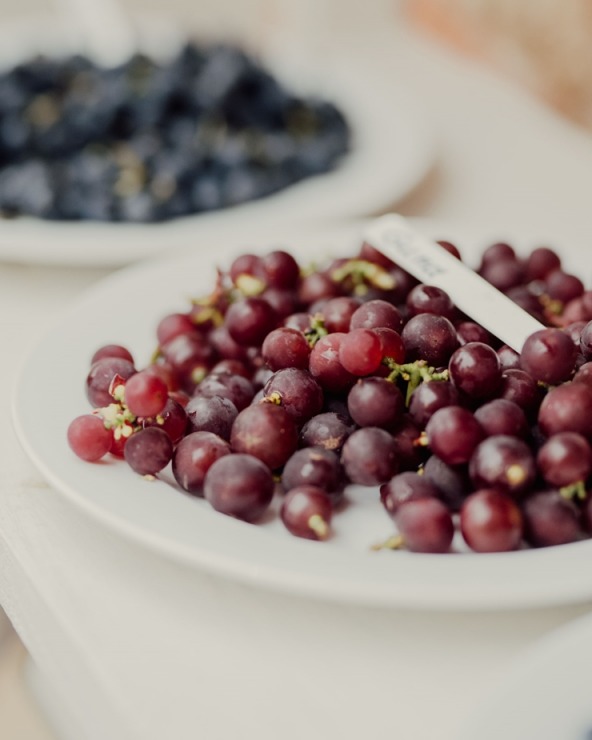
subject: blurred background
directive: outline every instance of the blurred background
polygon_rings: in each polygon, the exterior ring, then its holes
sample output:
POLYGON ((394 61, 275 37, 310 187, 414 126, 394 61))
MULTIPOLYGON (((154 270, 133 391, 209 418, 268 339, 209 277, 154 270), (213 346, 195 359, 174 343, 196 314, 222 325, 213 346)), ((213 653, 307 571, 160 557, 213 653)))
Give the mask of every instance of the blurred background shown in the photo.
POLYGON ((572 0, 568 4, 557 0, 523 0, 519 3, 508 0, 371 0, 361 3, 351 0, 302 0, 297 3, 286 0, 242 0, 234 3, 221 0, 170 0, 165 4, 160 0, 26 0, 18 3, 0 0, 0 24, 15 20, 27 22, 50 20, 60 15, 71 18, 79 12, 110 20, 109 9, 117 4, 132 21, 147 15, 156 15, 186 31, 194 32, 201 37, 236 39, 253 48, 273 42, 276 35, 294 38, 301 44, 307 44, 319 34, 344 32, 353 37, 368 28, 383 29, 387 26, 409 22, 460 52, 493 66, 536 92, 567 115, 587 126, 592 125, 592 44, 592 6, 585 0, 572 0))
POLYGON ((159 0, 95 0, 24 0, 18 3, 0 0, 0 24, 12 21, 50 20, 62 15, 71 19, 77 11, 110 20, 109 10, 116 3, 132 22, 147 15, 155 15, 176 26, 204 38, 236 40, 254 49, 276 42, 277 37, 296 39, 300 45, 309 45, 319 35, 344 33, 352 38, 368 29, 382 29, 408 22, 459 52, 489 65, 534 91, 558 110, 587 127, 592 126, 592 6, 584 0, 573 0, 566 4, 558 0, 523 0, 519 3, 508 0, 372 0, 362 3, 351 0, 302 0, 297 3, 286 0, 242 0, 234 3, 221 0, 169 0, 165 5, 159 0))

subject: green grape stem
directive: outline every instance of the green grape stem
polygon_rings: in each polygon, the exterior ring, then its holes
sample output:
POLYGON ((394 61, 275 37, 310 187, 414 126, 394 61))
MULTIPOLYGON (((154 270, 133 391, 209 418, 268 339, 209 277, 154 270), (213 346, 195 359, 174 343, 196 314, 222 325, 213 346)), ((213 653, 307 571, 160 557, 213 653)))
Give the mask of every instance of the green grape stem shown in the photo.
POLYGON ((259 278, 245 273, 238 276, 235 281, 235 285, 241 296, 245 296, 250 297, 257 296, 264 292, 267 286, 265 282, 259 278))
POLYGON ((389 272, 379 265, 370 261, 358 259, 350 259, 332 272, 331 277, 334 281, 341 284, 347 281, 350 281, 354 289, 369 285, 384 290, 393 290, 396 286, 396 282, 393 276, 389 272))
POLYGON ((447 381, 449 378, 449 373, 447 369, 438 372, 434 367, 428 365, 425 360, 417 360, 411 363, 397 363, 390 358, 386 358, 382 361, 390 371, 386 379, 394 383, 402 379, 406 384, 406 397, 405 402, 408 407, 413 392, 422 382, 441 381, 447 381))
POLYGON ((315 534, 318 539, 323 540, 327 539, 329 532, 329 527, 326 521, 318 514, 313 514, 308 521, 308 525, 311 531, 315 534))
POLYGON ((319 339, 329 333, 325 326, 323 318, 321 314, 316 314, 311 317, 310 326, 304 333, 306 340, 312 349, 319 339))
POLYGON ((222 326, 224 322, 224 317, 221 311, 217 308, 213 306, 206 306, 197 316, 196 318, 192 319, 193 323, 197 326, 210 322, 216 327, 222 326))
POLYGON ((567 500, 572 500, 577 499, 583 502, 587 497, 587 492, 585 484, 583 480, 579 480, 574 482, 559 489, 560 495, 567 500))
POLYGON ((375 551, 386 550, 396 550, 404 548, 404 541, 401 535, 393 535, 384 540, 376 544, 371 545, 371 550, 375 551))

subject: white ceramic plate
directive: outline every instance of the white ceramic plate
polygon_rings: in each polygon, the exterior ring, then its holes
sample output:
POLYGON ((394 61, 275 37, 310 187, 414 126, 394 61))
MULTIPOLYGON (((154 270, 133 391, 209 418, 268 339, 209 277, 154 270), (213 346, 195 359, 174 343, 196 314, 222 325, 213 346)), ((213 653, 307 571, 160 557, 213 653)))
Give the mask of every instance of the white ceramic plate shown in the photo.
MULTIPOLYGON (((592 541, 555 548, 493 555, 464 554, 436 556, 370 551, 370 546, 391 534, 390 522, 379 505, 375 489, 352 489, 354 504, 335 518, 335 537, 326 544, 304 541, 288 535, 277 518, 263 525, 249 525, 214 512, 205 501, 189 497, 162 481, 149 483, 132 472, 124 463, 113 461, 91 465, 78 460, 66 446, 66 429, 71 420, 88 409, 83 387, 91 354, 102 344, 116 342, 130 347, 139 366, 147 362, 155 344, 154 331, 157 321, 168 312, 186 309, 188 297, 205 294, 212 285, 215 263, 227 267, 230 257, 246 250, 234 241, 203 244, 197 239, 195 251, 126 268, 97 285, 65 315, 28 358, 22 370, 13 401, 16 431, 25 449, 46 478, 72 503, 105 525, 170 557, 245 581, 290 592, 365 603, 448 609, 513 608, 574 602, 592 597, 589 563, 592 556, 592 541)), ((324 254, 351 255, 361 242, 362 222, 340 230, 310 235, 287 232, 257 246, 261 252, 279 246, 291 250, 303 260, 324 254)), ((434 238, 456 240, 468 261, 486 245, 507 235, 484 230, 462 231, 451 226, 419 222, 419 227, 434 238)), ((528 236, 520 240, 526 249, 538 244, 528 236)))
MULTIPOLYGON (((196 245, 201 236, 214 237, 262 224, 330 222, 371 215, 390 208, 420 182, 432 163, 435 149, 431 130, 418 101, 399 81, 385 78, 370 60, 339 54, 327 56, 322 66, 307 67, 305 55, 295 65, 293 58, 282 60, 275 51, 269 67, 290 88, 303 94, 318 95, 337 104, 347 117, 352 129, 352 148, 336 169, 328 173, 309 178, 266 198, 219 211, 181 218, 158 224, 115 224, 92 222, 53 222, 24 217, 14 220, 0 220, 0 260, 68 265, 121 266, 168 248, 196 245)), ((6 67, 40 49, 49 54, 75 50, 79 41, 69 25, 27 23, 22 25, 4 25, 0 31, 0 66, 6 67)), ((158 33, 154 34, 154 24, 145 24, 142 40, 144 49, 162 55, 177 40, 176 29, 158 24, 158 33)))
POLYGON ((502 683, 487 701, 477 709, 463 728, 457 740, 548 740, 592 740, 592 703, 590 699, 590 683, 592 679, 592 620, 590 614, 554 631, 527 650, 520 653, 505 672, 502 683))

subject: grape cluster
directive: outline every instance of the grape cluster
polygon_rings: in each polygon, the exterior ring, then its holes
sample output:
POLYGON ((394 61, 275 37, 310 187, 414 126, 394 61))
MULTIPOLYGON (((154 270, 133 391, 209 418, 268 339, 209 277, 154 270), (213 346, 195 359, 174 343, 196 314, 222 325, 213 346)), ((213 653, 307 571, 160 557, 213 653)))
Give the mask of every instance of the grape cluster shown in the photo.
MULTIPOLYGON (((102 347, 94 354, 86 381, 86 394, 93 410, 73 420, 68 430, 69 445, 80 458, 94 462, 108 454, 123 457, 140 476, 155 477, 169 465, 181 490, 206 500, 217 511, 252 523, 261 519, 277 496, 280 517, 289 533, 316 541, 330 538, 333 518, 343 506, 350 483, 366 488, 393 523, 393 537, 373 546, 441 554, 458 548, 479 552, 496 552, 569 543, 592 536, 592 292, 564 269, 555 251, 543 246, 520 258, 509 244, 494 244, 484 251, 478 271, 545 325, 527 339, 519 354, 460 312, 443 290, 419 282, 365 242, 354 256, 336 258, 315 269, 302 267, 288 251, 276 250, 263 255, 241 254, 226 271, 219 270, 211 294, 192 300, 186 311, 163 316, 156 328, 156 350, 150 364, 138 370, 129 349, 116 344, 102 347)), ((461 258, 455 245, 442 241, 441 246, 461 258)))
POLYGON ((141 53, 116 68, 101 68, 83 55, 60 59, 34 58, 0 74, 0 213, 6 217, 25 214, 48 219, 149 222, 218 209, 269 195, 302 179, 332 169, 349 148, 350 129, 342 113, 328 101, 298 96, 286 89, 258 61, 232 45, 205 46, 192 43, 182 48, 174 58, 160 63, 141 53))

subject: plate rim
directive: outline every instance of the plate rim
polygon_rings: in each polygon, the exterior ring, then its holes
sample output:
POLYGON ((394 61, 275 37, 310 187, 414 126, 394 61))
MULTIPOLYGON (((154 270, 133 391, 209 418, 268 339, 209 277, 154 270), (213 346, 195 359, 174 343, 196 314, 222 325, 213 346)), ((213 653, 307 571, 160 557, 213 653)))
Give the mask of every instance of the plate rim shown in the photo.
MULTIPOLYGON (((560 687, 573 698, 574 687, 580 692, 584 682, 573 679, 567 665, 575 657, 589 665, 592 630, 592 611, 588 611, 554 628, 531 644, 522 648, 504 672, 504 677, 493 686, 489 695, 473 710, 462 724, 456 740, 471 740, 482 735, 484 726, 488 728, 487 738, 500 737, 500 717, 513 717, 515 722, 517 706, 525 703, 525 691, 536 703, 538 708, 546 705, 544 696, 531 690, 532 676, 542 678, 547 684, 547 690, 560 687), (566 681, 566 673, 570 678, 566 681)), ((580 728, 592 731, 592 711, 590 711, 586 728, 580 728)), ((521 732, 520 736, 512 732, 508 740, 527 737, 521 732)), ((552 714, 556 715, 556 696, 552 704, 552 714)), ((579 735, 579 740, 585 740, 589 735, 579 735)), ((540 740, 550 740, 550 736, 546 735, 540 740)), ((586 706, 590 708, 590 702, 586 696, 586 706)), ((501 735, 507 736, 507 727, 501 735)))

